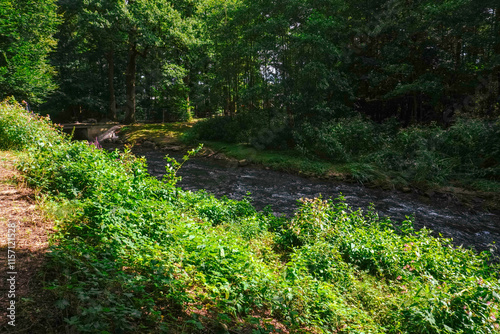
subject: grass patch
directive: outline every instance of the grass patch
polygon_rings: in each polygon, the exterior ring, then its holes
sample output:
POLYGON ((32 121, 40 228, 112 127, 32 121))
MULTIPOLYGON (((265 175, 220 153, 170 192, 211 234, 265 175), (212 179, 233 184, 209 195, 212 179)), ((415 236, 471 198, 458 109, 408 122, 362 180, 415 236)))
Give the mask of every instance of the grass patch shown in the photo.
POLYGON ((191 121, 189 122, 163 123, 159 124, 143 124, 139 123, 125 126, 121 129, 119 134, 123 139, 125 141, 132 144, 148 140, 153 142, 158 145, 179 144, 181 143, 181 139, 185 134, 197 121, 191 121))
POLYGON ((499 193, 500 191, 500 182, 498 181, 491 180, 485 179, 464 179, 454 182, 459 186, 461 186, 467 189, 477 190, 478 191, 486 193, 499 193))
POLYGON ((257 150, 249 145, 241 144, 234 144, 209 141, 202 141, 206 146, 218 152, 222 152, 229 157, 241 160, 245 160, 250 163, 259 164, 277 170, 311 176, 322 177, 326 177, 334 167, 331 163, 320 161, 314 161, 302 156, 298 152, 291 150, 287 151, 257 150))

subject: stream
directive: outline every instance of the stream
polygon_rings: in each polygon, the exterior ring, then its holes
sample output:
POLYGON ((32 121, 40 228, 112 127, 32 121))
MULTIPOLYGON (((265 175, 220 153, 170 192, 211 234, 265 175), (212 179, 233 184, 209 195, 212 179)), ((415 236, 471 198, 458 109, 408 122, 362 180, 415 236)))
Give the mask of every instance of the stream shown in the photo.
MULTIPOLYGON (((277 171, 251 166, 239 167, 224 161, 201 157, 194 157, 185 163, 178 173, 183 179, 177 185, 186 190, 195 191, 204 189, 218 197, 226 196, 232 199, 241 200, 250 191, 253 205, 259 210, 270 204, 274 213, 292 216, 299 198, 313 198, 321 195, 324 199, 330 198, 335 199, 341 194, 345 197, 347 204, 356 209, 367 210, 372 202, 380 216, 388 216, 394 221, 399 222, 414 214, 414 225, 417 230, 423 227, 433 230, 435 235, 451 238, 456 246, 471 247, 478 251, 489 250, 492 244, 500 242, 500 214, 468 209, 462 205, 446 199, 424 198, 416 194, 367 188, 359 184, 312 179, 277 171)), ((138 156, 144 156, 147 160, 149 174, 160 178, 164 175, 166 162, 163 157, 168 154, 180 161, 182 154, 178 152, 172 152, 136 147, 132 151, 138 156)))

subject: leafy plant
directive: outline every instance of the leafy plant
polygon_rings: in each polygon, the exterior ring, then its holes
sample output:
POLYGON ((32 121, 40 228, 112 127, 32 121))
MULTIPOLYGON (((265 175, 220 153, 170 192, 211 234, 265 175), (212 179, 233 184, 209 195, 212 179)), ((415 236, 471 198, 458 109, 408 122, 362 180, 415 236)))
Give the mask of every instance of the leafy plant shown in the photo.
POLYGON ((43 117, 26 110, 12 98, 4 101, 0 103, 0 149, 6 149, 21 150, 31 148, 41 148, 47 146, 51 146, 61 141, 60 129, 51 122, 49 117, 43 117))
POLYGON ((194 156, 203 148, 203 144, 198 144, 200 145, 196 148, 189 150, 186 155, 184 155, 181 163, 177 162, 174 158, 172 158, 167 155, 164 159, 168 162, 166 166, 166 173, 163 177, 163 181, 169 185, 174 186, 177 182, 181 181, 181 177, 176 175, 177 173, 184 163, 189 160, 190 157, 194 156))

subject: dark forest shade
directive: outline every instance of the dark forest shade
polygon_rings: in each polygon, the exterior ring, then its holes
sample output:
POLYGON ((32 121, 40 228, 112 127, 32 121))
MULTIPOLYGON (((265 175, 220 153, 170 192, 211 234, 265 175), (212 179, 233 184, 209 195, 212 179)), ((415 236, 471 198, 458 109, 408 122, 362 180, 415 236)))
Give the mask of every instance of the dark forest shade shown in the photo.
POLYGON ((14 2, 3 1, 0 8, 4 17, 0 33, 0 46, 4 56, 0 58, 0 92, 3 97, 11 95, 35 105, 47 100, 40 108, 59 121, 82 120, 90 118, 118 120, 129 124, 139 120, 164 121, 221 115, 237 119, 242 127, 223 129, 229 133, 236 130, 241 141, 249 143, 263 127, 272 130, 272 147, 295 147, 308 128, 318 132, 334 123, 359 115, 377 122, 395 118, 404 126, 435 121, 448 127, 457 116, 497 117, 500 109, 500 10, 496 1, 424 1, 304 0, 214 1, 188 0, 171 2, 157 0, 53 1, 47 0, 34 4, 26 0, 14 2))

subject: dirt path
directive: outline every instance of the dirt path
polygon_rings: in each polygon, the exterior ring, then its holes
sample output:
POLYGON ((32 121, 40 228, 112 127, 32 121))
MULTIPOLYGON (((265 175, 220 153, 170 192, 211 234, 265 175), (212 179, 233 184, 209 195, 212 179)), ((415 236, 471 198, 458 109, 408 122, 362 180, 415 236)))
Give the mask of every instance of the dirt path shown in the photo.
POLYGON ((51 332, 41 324, 44 306, 40 305, 40 301, 46 301, 42 283, 43 279, 39 272, 41 267, 45 260, 45 255, 48 250, 48 235, 52 230, 52 225, 37 208, 33 190, 26 187, 18 181, 19 173, 15 168, 16 155, 6 152, 0 152, 0 272, 1 282, 0 299, 0 332, 17 332, 34 333, 41 329, 39 325, 51 332), (14 300, 15 311, 8 311, 7 307, 11 305, 14 300), (15 318, 6 316, 15 312, 15 318), (7 256, 11 256, 10 263, 7 256), (11 259, 14 254, 16 259, 11 259), (6 279, 15 279, 10 281, 6 279))

